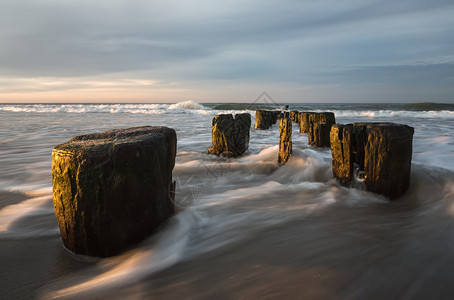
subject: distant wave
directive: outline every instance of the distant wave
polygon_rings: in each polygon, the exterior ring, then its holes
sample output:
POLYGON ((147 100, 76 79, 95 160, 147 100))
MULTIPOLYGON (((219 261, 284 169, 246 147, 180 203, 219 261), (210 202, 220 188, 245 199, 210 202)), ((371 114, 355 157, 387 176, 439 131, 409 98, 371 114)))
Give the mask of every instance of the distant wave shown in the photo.
POLYGON ((187 113, 196 114, 206 114, 210 113, 211 109, 196 102, 190 101, 186 101, 173 104, 12 104, 0 105, 0 111, 8 112, 29 113, 67 113, 71 114, 92 113, 109 113, 113 114, 118 113, 143 114, 187 113))
MULTIPOLYGON (((269 105, 265 103, 206 103, 202 104, 192 101, 184 101, 172 104, 129 104, 125 103, 121 104, 0 104, 0 112, 27 113, 60 113, 77 114, 98 113, 115 114, 119 113, 130 114, 156 115, 159 114, 189 114, 202 115, 226 113, 234 113, 247 112, 253 115, 256 110, 261 109, 285 109, 276 105, 269 105)), ((426 102, 424 103, 402 104, 313 104, 309 105, 303 104, 291 104, 291 109, 302 111, 313 111, 317 112, 326 111, 331 111, 335 113, 337 117, 362 117, 369 118, 392 117, 442 118, 454 118, 454 104, 444 104, 438 103, 426 102)))
POLYGON ((454 111, 449 110, 435 111, 437 110, 427 111, 419 111, 397 110, 337 110, 331 110, 335 113, 336 117, 360 117, 371 118, 404 117, 431 118, 454 118, 454 111))
POLYGON ((128 113, 160 113, 159 111, 163 105, 159 104, 18 104, 16 105, 0 105, 0 111, 18 112, 39 113, 115 113, 123 112, 128 113))
POLYGON ((239 110, 243 111, 246 110, 250 111, 261 110, 277 110, 284 109, 283 107, 284 105, 277 104, 271 103, 272 104, 262 103, 222 103, 218 104, 207 104, 214 110, 239 110))
POLYGON ((170 109, 208 109, 208 108, 196 102, 190 101, 183 101, 185 102, 181 102, 174 104, 171 105, 167 108, 170 109))

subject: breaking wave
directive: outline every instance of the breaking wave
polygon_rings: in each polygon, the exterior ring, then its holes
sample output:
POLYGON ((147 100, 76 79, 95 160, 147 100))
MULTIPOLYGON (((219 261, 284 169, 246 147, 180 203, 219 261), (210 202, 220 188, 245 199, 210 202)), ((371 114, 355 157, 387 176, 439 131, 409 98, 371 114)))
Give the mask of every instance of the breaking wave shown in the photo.
POLYGON ((352 117, 377 118, 384 118, 403 117, 432 118, 454 118, 454 111, 448 110, 444 110, 436 111, 438 110, 424 111, 420 111, 398 110, 331 110, 335 113, 336 117, 352 117))
MULTIPOLYGON (((280 107, 267 105, 258 103, 208 103, 202 104, 192 101, 183 101, 172 104, 71 104, 0 104, 0 112, 33 113, 59 113, 78 114, 95 113, 118 114, 118 113, 151 115, 162 114, 201 114, 238 113, 242 111, 253 114, 256 109, 284 109, 284 104, 280 107)), ((313 111, 317 112, 326 111, 332 111, 340 118, 393 118, 397 117, 436 118, 454 118, 454 105, 428 102, 424 103, 400 104, 396 105, 388 104, 363 104, 358 106, 350 104, 325 104, 321 105, 299 104, 290 104, 290 109, 301 111, 313 111)))
POLYGON ((211 110, 211 109, 196 102, 190 101, 186 101, 173 104, 12 104, 0 105, 0 111, 8 112, 27 113, 63 113, 74 114, 97 113, 107 113, 114 114, 118 113, 137 114, 154 114, 177 113, 208 114, 211 110))
POLYGON ((196 109, 201 110, 208 109, 208 108, 196 102, 190 101, 183 101, 185 102, 180 102, 169 106, 168 109, 196 109))

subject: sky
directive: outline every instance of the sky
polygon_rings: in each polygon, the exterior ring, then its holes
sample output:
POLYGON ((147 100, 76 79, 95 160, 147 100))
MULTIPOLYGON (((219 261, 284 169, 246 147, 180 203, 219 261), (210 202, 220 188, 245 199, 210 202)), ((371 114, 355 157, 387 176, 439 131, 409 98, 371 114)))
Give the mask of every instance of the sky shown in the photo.
POLYGON ((167 0, 0 0, 0 103, 32 102, 176 102, 192 100, 198 102, 253 102, 264 90, 279 102, 454 102, 454 0, 251 0, 247 1, 167 0))

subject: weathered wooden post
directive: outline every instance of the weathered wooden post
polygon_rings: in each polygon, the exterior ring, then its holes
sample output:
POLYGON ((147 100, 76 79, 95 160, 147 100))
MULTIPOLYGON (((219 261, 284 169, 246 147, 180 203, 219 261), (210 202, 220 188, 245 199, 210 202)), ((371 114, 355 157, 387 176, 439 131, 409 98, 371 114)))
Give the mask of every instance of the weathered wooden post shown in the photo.
POLYGON ((281 112, 279 111, 273 110, 272 112, 271 110, 272 120, 272 125, 276 124, 276 123, 278 119, 278 117, 281 112))
POLYGON ((364 176, 366 189, 373 192, 384 195, 392 199, 398 198, 404 194, 408 188, 411 168, 412 150, 412 141, 414 132, 414 128, 404 125, 385 123, 378 124, 366 125, 364 129, 367 140, 365 147, 364 170, 364 176))
POLYGON ((331 127, 335 122, 335 118, 334 113, 330 112, 325 112, 321 113, 314 113, 309 115, 309 120, 310 126, 309 130, 308 143, 315 146, 320 147, 330 147, 330 133, 331 127))
POLYGON ((249 113, 235 115, 235 119, 231 114, 223 114, 215 116, 212 121, 212 146, 208 150, 209 153, 217 155, 225 155, 231 157, 236 157, 241 155, 248 149, 249 145, 251 118, 249 113))
POLYGON ((289 117, 289 116, 288 112, 285 112, 283 118, 281 118, 279 122, 280 124, 280 133, 279 150, 278 163, 282 165, 283 165, 287 162, 290 157, 292 153, 292 137, 291 139, 292 131, 292 121, 289 117))
POLYGON ((268 129, 271 127, 272 123, 272 114, 270 111, 264 110, 257 110, 255 115, 256 117, 256 119, 254 129, 268 129))
POLYGON ((300 133, 309 133, 310 129, 309 115, 314 114, 314 112, 301 112, 299 116, 300 133))
POLYGON ((311 113, 310 117, 309 118, 310 123, 322 123, 335 124, 335 114, 332 112, 322 112, 320 113, 311 113))
POLYGON ((414 132, 414 128, 404 125, 392 123, 355 123, 344 125, 333 125, 331 132, 331 145, 333 165, 333 173, 340 183, 346 186, 352 186, 356 182, 364 186, 366 190, 380 194, 393 199, 401 197, 408 190, 410 176, 412 152, 412 141, 414 132))
POLYGON ((353 150, 352 124, 345 125, 337 124, 333 124, 330 133, 331 148, 332 156, 332 168, 334 177, 343 185, 349 187, 352 185, 354 168, 353 170, 354 157, 353 150))
POLYGON ((290 119, 294 122, 298 122, 299 114, 299 112, 295 110, 294 111, 290 111, 290 119))
POLYGON ((312 123, 309 138, 309 144, 313 145, 317 147, 329 147, 330 145, 330 136, 331 124, 323 123, 312 123))
POLYGON ((175 131, 171 128, 146 126, 133 128, 112 130, 78 136, 63 144, 56 146, 52 152, 53 203, 62 239, 66 248, 76 253, 93 256, 104 257, 115 255, 148 236, 174 212, 174 194, 175 184, 172 180, 172 171, 175 161, 177 139, 175 131))

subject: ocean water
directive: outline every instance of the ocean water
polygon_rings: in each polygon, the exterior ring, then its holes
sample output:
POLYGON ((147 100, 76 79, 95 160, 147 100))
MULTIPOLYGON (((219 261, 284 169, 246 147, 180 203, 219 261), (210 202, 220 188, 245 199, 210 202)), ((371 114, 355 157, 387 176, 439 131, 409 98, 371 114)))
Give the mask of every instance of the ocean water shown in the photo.
POLYGON ((255 108, 282 108, 285 104, 256 103, 252 104, 202 104, 189 101, 173 104, 0 104, 0 295, 0 299, 162 299, 236 298, 373 299, 453 299, 454 290, 454 105, 429 103, 411 104, 289 104, 292 111, 334 111, 337 123, 364 122, 397 122, 415 127, 410 189, 402 198, 394 202, 369 192, 342 187, 332 178, 330 149, 309 147, 306 134, 300 134, 297 124, 293 125, 293 155, 286 166, 277 165, 279 133, 278 124, 267 130, 255 131, 252 127, 249 150, 242 157, 229 159, 206 154, 211 142, 211 118, 220 113, 251 113, 253 124, 255 108), (143 125, 162 125, 176 129, 178 141, 176 164, 173 173, 177 186, 175 203, 178 211, 153 236, 118 256, 102 259, 71 254, 62 247, 52 204, 51 149, 76 135, 116 128, 126 128, 143 125))

